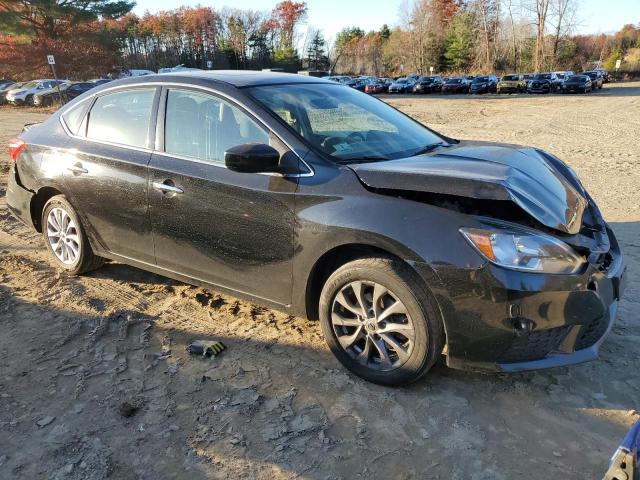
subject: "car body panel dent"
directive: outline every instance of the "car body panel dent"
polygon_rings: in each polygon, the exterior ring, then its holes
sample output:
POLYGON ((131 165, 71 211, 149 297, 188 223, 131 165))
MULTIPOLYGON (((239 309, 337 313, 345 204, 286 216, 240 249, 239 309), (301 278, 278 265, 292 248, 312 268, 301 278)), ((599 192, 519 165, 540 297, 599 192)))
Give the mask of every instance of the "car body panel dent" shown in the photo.
POLYGON ((576 234, 580 229, 582 216, 587 204, 585 199, 556 168, 534 149, 477 142, 461 142, 459 144, 433 154, 372 164, 352 165, 353 169, 367 186, 376 188, 421 191, 490 200, 511 200, 526 212, 545 226, 567 233, 576 234))

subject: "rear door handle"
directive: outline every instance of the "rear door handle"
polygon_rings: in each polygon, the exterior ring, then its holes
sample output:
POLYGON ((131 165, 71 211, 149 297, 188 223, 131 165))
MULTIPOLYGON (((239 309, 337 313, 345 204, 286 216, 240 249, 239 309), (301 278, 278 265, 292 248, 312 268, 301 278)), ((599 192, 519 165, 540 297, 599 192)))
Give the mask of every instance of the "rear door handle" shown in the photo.
POLYGON ((67 168, 67 170, 75 174, 84 174, 88 173, 88 170, 84 168, 79 164, 77 164, 67 168))
POLYGON ((183 189, 180 188, 174 185, 168 183, 154 182, 153 182, 152 186, 156 189, 165 192, 169 193, 180 194, 184 193, 183 189))

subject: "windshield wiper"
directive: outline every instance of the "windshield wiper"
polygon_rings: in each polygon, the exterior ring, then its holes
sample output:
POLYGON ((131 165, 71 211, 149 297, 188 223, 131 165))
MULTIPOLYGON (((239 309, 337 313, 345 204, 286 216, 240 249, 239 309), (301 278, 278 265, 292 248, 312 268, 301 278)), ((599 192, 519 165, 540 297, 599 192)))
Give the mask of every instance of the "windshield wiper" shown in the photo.
POLYGON ((425 146, 420 148, 411 154, 411 156, 415 156, 424 154, 429 152, 442 145, 443 145, 443 142, 434 142, 436 143, 429 144, 425 146))
POLYGON ((346 159, 342 159, 337 162, 343 164, 360 163, 365 163, 379 161, 385 161, 390 159, 384 156, 363 156, 361 157, 355 157, 346 159))

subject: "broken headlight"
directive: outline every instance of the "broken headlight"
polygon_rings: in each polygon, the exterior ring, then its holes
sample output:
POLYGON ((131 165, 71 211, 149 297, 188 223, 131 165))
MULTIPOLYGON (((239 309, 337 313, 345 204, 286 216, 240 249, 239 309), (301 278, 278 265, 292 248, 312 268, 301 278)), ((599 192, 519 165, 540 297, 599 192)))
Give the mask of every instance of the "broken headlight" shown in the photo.
POLYGON ((573 274, 580 270, 585 262, 584 258, 580 256, 567 244, 548 235, 524 229, 510 227, 490 229, 462 228, 460 232, 482 256, 494 264, 507 268, 525 271, 558 274, 573 274))

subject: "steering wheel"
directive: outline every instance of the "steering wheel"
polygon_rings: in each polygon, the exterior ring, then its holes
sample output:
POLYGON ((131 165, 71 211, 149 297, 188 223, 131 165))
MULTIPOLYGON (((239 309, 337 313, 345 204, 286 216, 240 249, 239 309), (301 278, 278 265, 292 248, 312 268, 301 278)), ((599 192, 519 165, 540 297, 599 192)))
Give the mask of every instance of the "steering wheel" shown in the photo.
POLYGON ((365 137, 363 133, 359 132, 351 132, 345 139, 345 141, 350 144, 352 144, 358 142, 363 142, 365 141, 365 137))

